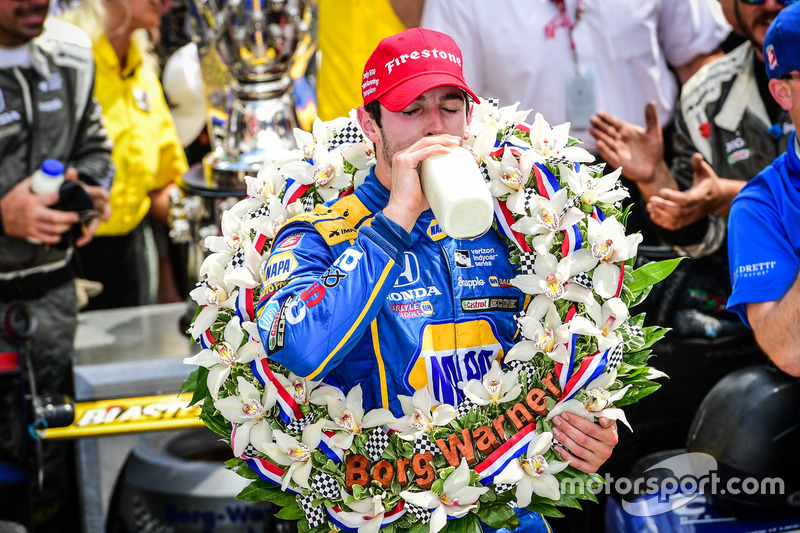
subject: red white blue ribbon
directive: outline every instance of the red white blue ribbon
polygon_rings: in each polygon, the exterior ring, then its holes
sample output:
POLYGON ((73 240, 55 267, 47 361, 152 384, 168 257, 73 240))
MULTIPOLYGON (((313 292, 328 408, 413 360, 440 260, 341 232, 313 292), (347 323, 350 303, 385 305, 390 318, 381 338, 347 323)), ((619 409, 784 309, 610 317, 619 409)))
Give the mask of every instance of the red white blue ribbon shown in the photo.
MULTIPOLYGON (((279 486, 281 485, 282 478, 286 470, 262 458, 251 458, 243 457, 247 463, 258 475, 262 479, 266 481, 271 482, 279 486)), ((285 490, 296 494, 300 494, 300 492, 292 488, 290 483, 285 490)))
POLYGON ((278 393, 277 401, 282 419, 287 423, 302 418, 303 414, 296 400, 276 377, 269 367, 267 358, 262 358, 254 360, 250 364, 253 373, 262 385, 267 386, 269 382, 277 389, 278 393))
POLYGON ((541 163, 535 163, 532 169, 535 175, 537 187, 539 194, 549 200, 552 199, 553 195, 561 189, 561 187, 556 177, 541 163))
POLYGON ((566 401, 570 399, 580 390, 593 380, 600 376, 607 366, 609 349, 602 353, 598 352, 591 356, 587 356, 582 360, 578 369, 570 378, 566 385, 562 390, 562 395, 558 403, 566 401))
POLYGON ((524 235, 512 229, 511 226, 515 221, 511 212, 508 208, 505 201, 501 201, 497 198, 493 198, 495 215, 499 231, 507 238, 516 244, 521 251, 531 253, 532 249, 525 239, 524 235))
POLYGON ((240 287, 237 297, 236 308, 237 315, 241 318, 242 321, 253 321, 255 316, 254 301, 254 288, 246 288, 240 287))
POLYGON ((287 207, 302 197, 305 192, 309 189, 310 185, 304 185, 291 178, 287 178, 286 188, 282 200, 282 204, 287 207))
POLYGON ((563 230, 564 234, 564 239, 562 242, 562 257, 566 257, 572 252, 581 249, 583 240, 579 225, 576 224, 563 230))
POLYGON ((479 474, 481 484, 488 485, 494 482, 495 476, 502 472, 510 462, 525 453, 529 444, 537 436, 535 424, 528 424, 498 448, 482 462, 475 466, 475 472, 479 474))
MULTIPOLYGON (((574 369, 575 359, 575 354, 578 334, 572 334, 567 344, 567 349, 569 353, 569 361, 567 365, 560 363, 556 363, 554 368, 559 380, 559 388, 563 391, 574 369)), ((568 324, 577 313, 576 305, 572 305, 567 314, 564 322, 568 324)))
POLYGON ((200 344, 203 349, 211 349, 212 347, 217 341, 213 336, 211 332, 210 328, 203 332, 200 336, 198 340, 200 344))
MULTIPOLYGON (((330 521, 344 531, 351 532, 357 532, 359 527, 366 523, 368 519, 361 519, 357 525, 351 520, 344 517, 342 509, 337 506, 332 507, 325 507, 330 521)), ((394 508, 385 512, 381 524, 382 528, 396 521, 406 513, 405 502, 401 499, 394 508)))
POLYGON ((336 434, 331 431, 322 431, 321 438, 319 445, 319 449, 324 453, 332 460, 337 463, 342 463, 344 459, 344 450, 332 444, 330 439, 336 434))

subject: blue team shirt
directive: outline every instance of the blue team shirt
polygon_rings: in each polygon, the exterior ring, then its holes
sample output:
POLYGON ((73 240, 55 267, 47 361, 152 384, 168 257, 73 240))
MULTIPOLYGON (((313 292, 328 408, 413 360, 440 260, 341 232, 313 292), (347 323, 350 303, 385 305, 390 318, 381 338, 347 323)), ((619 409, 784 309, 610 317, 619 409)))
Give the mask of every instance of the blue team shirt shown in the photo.
POLYGON ((749 327, 745 304, 780 300, 795 281, 800 263, 800 172, 799 146, 795 132, 791 134, 790 148, 744 187, 732 202, 728 230, 729 264, 733 290, 728 302, 728 309, 737 313, 749 327))

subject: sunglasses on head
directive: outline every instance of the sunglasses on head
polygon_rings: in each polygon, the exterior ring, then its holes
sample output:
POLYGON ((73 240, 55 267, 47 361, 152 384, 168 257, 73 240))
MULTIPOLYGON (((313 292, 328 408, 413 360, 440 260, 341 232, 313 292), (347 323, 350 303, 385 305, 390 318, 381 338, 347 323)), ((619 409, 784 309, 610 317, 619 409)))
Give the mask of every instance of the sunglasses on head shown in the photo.
MULTIPOLYGON (((739 0, 743 3, 753 5, 759 5, 764 4, 766 0, 739 0)), ((796 0, 778 0, 778 3, 785 7, 795 1, 796 0)))

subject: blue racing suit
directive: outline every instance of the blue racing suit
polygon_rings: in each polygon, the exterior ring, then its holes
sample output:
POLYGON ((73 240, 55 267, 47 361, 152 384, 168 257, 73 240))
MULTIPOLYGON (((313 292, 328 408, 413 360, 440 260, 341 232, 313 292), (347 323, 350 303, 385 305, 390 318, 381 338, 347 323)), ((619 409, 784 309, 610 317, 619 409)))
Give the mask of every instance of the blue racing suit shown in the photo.
POLYGON ((516 268, 509 263, 507 245, 494 230, 473 241, 451 239, 441 232, 430 210, 421 214, 411 235, 379 213, 388 201, 389 193, 372 174, 355 192, 310 216, 301 216, 283 227, 274 241, 268 263, 258 314, 262 338, 271 358, 301 376, 316 380, 324 378, 346 391, 361 383, 365 410, 386 406, 399 416, 403 415, 397 394, 412 395, 415 390, 430 384, 432 395, 441 403, 458 404, 463 397, 457 383, 481 377, 511 346, 517 328, 512 316, 521 309, 525 295, 510 284, 516 268))
MULTIPOLYGON (((353 194, 318 207, 313 214, 300 215, 282 227, 272 245, 257 313, 260 335, 270 357, 301 377, 336 385, 346 392, 358 383, 362 385, 364 410, 386 406, 397 416, 403 415, 397 395, 412 395, 416 389, 429 385, 433 397, 440 402, 457 405, 463 397, 457 383, 483 377, 495 359, 501 360, 518 332, 513 316, 523 308, 527 297, 510 283, 517 270, 508 260, 508 246, 494 229, 474 240, 454 240, 442 232, 429 209, 420 216, 411 235, 380 213, 389 200, 389 192, 372 173, 353 194)), ((523 513, 520 531, 549 531, 541 515, 523 513)))

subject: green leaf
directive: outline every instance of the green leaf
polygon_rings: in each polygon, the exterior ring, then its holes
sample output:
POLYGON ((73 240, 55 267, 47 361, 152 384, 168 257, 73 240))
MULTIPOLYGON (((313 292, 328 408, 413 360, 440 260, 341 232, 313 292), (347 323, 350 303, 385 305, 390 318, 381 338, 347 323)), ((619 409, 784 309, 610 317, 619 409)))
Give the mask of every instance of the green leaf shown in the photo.
POLYGON ((443 533, 482 533, 482 529, 480 524, 480 520, 474 514, 470 513, 457 520, 448 521, 446 526, 440 531, 443 533))
POLYGON ((289 520, 298 520, 304 517, 305 515, 303 511, 299 506, 291 507, 282 507, 282 509, 276 513, 275 512, 275 517, 282 519, 289 520))
POLYGON ((628 287, 632 293, 636 295, 647 288, 652 286, 661 281, 671 274, 684 258, 680 257, 661 261, 655 261, 648 263, 637 269, 633 273, 633 280, 628 287))
POLYGON ((517 515, 512 508, 505 504, 500 505, 482 506, 480 512, 480 518, 482 522, 495 529, 505 528, 511 530, 515 530, 519 525, 519 520, 517 515))

